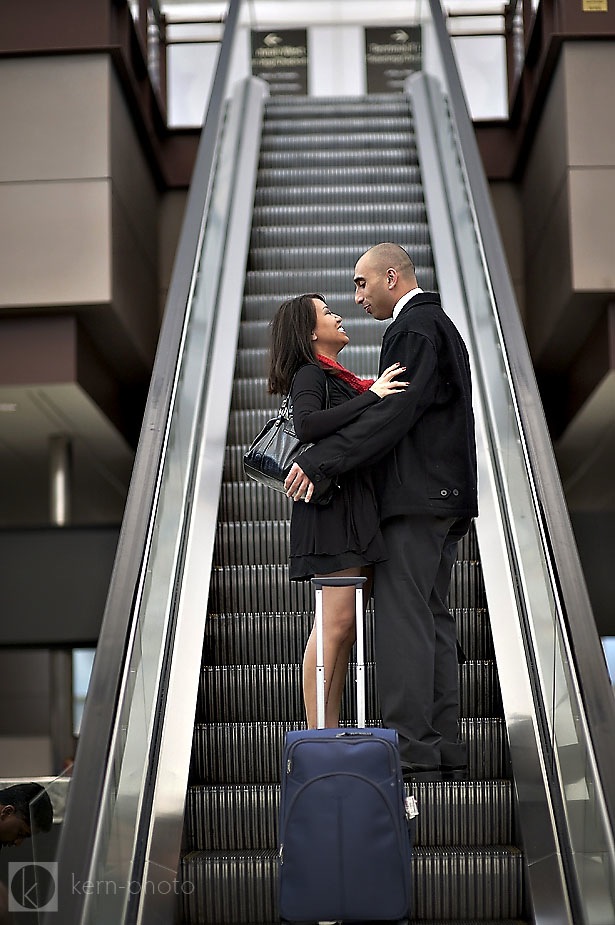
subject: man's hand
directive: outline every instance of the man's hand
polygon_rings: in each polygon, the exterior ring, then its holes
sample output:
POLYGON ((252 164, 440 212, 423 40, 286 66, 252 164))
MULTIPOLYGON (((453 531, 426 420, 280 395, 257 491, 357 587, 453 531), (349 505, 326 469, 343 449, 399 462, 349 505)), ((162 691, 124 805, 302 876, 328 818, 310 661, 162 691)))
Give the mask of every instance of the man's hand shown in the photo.
POLYGON ((298 464, 294 463, 288 475, 285 480, 284 485, 288 497, 295 501, 303 500, 308 503, 312 496, 314 489, 314 485, 298 464))

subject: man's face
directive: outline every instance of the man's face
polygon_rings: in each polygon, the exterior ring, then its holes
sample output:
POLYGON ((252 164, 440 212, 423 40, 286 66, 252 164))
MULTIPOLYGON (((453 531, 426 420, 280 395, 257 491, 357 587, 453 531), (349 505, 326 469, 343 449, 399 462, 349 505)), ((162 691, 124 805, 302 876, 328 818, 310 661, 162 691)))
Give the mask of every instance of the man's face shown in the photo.
POLYGON ((31 834, 30 826, 15 809, 13 805, 5 805, 0 810, 0 845, 7 847, 13 846, 17 847, 22 843, 25 838, 29 838, 31 834))
POLYGON ((392 317, 394 306, 397 300, 390 288, 386 269, 379 268, 371 262, 368 254, 362 256, 356 264, 354 277, 355 289, 355 303, 363 307, 366 312, 378 320, 384 320, 392 317))

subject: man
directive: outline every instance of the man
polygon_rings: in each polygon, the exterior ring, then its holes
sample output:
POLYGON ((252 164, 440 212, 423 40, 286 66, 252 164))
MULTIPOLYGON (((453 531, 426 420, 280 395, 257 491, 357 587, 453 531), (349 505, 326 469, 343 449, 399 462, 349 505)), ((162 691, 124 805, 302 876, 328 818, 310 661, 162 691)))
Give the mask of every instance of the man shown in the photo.
MULTIPOLYGON (((33 782, 0 789, 0 847, 17 847, 34 833, 47 832, 52 828, 53 812, 51 801, 41 785, 33 782)), ((13 921, 8 912, 8 891, 4 883, 0 881, 0 925, 13 921)))
POLYGON ((27 838, 31 837, 33 824, 35 832, 48 832, 51 828, 53 820, 53 811, 51 801, 41 785, 34 783, 27 783, 13 786, 0 790, 0 847, 17 847, 27 838))
POLYGON ((413 263, 406 251, 396 244, 384 243, 367 250, 355 266, 355 301, 377 320, 394 319, 384 334, 380 358, 380 371, 397 362, 406 368, 407 389, 369 407, 356 421, 301 454, 301 468, 295 463, 285 483, 290 498, 309 500, 315 483, 359 466, 374 464, 381 505, 381 527, 390 558, 374 567, 375 636, 378 689, 384 725, 398 730, 402 765, 406 779, 439 779, 444 776, 463 776, 467 763, 465 746, 458 738, 459 701, 456 626, 445 604, 458 543, 477 513, 476 460, 468 353, 459 333, 442 308, 438 294, 423 292, 418 286, 413 263))

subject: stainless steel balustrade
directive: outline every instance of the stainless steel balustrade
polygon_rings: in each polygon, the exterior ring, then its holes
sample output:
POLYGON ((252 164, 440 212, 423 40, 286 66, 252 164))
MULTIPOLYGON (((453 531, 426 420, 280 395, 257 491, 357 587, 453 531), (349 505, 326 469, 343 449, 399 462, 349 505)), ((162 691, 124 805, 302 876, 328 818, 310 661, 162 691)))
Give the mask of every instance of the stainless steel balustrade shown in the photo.
POLYGON ((426 43, 438 52, 432 56, 432 76, 413 77, 408 83, 417 122, 425 194, 440 289, 449 313, 459 304, 458 323, 468 338, 475 374, 480 450, 480 515, 477 530, 514 772, 536 922, 562 920, 566 905, 569 922, 597 925, 615 921, 615 855, 612 832, 615 819, 615 709, 535 380, 477 150, 438 0, 431 1, 432 21, 424 26, 426 43))

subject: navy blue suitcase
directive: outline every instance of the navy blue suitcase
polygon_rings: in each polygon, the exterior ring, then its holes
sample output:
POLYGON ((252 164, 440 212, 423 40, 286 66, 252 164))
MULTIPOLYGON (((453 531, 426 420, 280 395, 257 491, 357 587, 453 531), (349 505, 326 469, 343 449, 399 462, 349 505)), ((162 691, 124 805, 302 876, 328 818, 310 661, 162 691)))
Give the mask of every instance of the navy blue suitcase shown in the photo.
POLYGON ((312 579, 316 589, 316 607, 319 725, 324 725, 324 675, 322 645, 322 586, 354 583, 357 593, 357 699, 359 728, 318 729, 289 732, 286 737, 283 757, 279 827, 279 913, 283 922, 404 921, 409 917, 411 897, 411 840, 405 812, 403 783, 395 730, 365 727, 365 697, 363 639, 362 578, 312 579))

